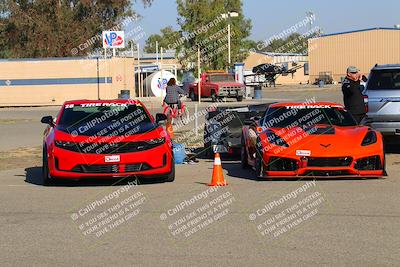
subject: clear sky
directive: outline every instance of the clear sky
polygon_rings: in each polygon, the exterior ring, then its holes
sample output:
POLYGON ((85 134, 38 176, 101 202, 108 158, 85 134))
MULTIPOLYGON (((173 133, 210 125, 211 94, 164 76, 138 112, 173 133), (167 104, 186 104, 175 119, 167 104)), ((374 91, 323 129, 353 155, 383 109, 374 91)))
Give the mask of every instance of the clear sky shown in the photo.
MULTIPOLYGON (((324 34, 375 27, 392 27, 396 24, 400 24, 400 0, 394 0, 305 0, 288 0, 284 1, 266 0, 243 0, 243 7, 246 18, 251 18, 253 27, 250 38, 254 40, 264 40, 270 38, 272 35, 277 34, 305 18, 307 10, 315 13, 316 19, 314 26, 318 26, 322 28, 324 34)), ((154 2, 150 7, 144 8, 140 0, 135 3, 133 9, 143 16, 143 19, 138 23, 144 30, 147 36, 158 32, 162 28, 170 25, 178 30, 176 4, 175 0, 154 0, 154 2)), ((146 38, 140 42, 143 43, 146 38)))

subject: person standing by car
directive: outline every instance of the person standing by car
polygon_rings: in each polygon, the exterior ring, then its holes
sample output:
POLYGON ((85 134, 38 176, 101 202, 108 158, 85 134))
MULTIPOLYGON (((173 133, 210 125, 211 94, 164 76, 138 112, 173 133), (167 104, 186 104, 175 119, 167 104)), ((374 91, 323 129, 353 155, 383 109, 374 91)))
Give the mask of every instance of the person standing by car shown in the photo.
POLYGON ((181 108, 180 94, 182 95, 186 95, 185 91, 180 87, 176 85, 176 81, 175 78, 171 78, 168 82, 167 84, 166 91, 166 95, 164 99, 164 102, 169 105, 177 104, 178 106, 179 111, 181 108))
POLYGON ((347 67, 347 74, 345 78, 342 83, 342 89, 345 108, 350 112, 357 122, 359 124, 365 116, 366 114, 365 106, 363 96, 360 90, 360 80, 366 80, 365 76, 364 76, 359 73, 359 69, 353 66, 347 67))

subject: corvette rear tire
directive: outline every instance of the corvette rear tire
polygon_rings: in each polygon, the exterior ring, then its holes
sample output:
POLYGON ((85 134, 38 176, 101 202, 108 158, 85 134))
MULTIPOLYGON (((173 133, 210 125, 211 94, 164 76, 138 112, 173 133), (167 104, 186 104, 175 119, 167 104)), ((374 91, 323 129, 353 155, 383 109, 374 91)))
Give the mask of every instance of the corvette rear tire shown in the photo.
POLYGON ((172 158, 171 166, 171 170, 167 177, 164 181, 167 182, 173 182, 175 179, 175 163, 173 159, 172 158))
POLYGON ((43 158, 42 171, 42 182, 41 180, 43 186, 49 185, 51 181, 51 179, 48 166, 48 163, 47 150, 45 146, 43 149, 43 155, 42 160, 43 158))
POLYGON ((263 176, 264 175, 262 158, 260 154, 257 151, 256 157, 255 164, 256 180, 260 180, 263 176))
POLYGON ((243 169, 246 169, 250 167, 248 163, 248 158, 247 151, 243 137, 242 135, 241 142, 241 165, 243 169))

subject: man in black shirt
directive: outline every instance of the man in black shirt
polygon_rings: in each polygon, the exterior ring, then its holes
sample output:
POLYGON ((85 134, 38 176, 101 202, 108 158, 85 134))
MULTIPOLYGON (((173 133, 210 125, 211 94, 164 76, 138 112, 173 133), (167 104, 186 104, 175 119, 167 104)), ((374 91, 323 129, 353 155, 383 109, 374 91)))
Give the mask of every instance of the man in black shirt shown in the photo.
POLYGON ((360 123, 366 113, 364 101, 363 96, 360 90, 360 83, 361 79, 366 79, 365 76, 361 75, 356 67, 351 66, 347 68, 347 74, 346 78, 342 81, 342 90, 343 94, 344 104, 346 108, 353 116, 358 123, 360 123))

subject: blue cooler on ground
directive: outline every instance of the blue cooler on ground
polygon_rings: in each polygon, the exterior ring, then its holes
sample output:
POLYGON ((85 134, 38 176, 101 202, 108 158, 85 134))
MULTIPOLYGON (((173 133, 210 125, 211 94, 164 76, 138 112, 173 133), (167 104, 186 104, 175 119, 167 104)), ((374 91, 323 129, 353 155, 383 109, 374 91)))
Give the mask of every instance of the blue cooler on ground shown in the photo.
POLYGON ((173 144, 173 152, 175 163, 176 164, 183 164, 186 157, 185 147, 184 144, 173 144))

